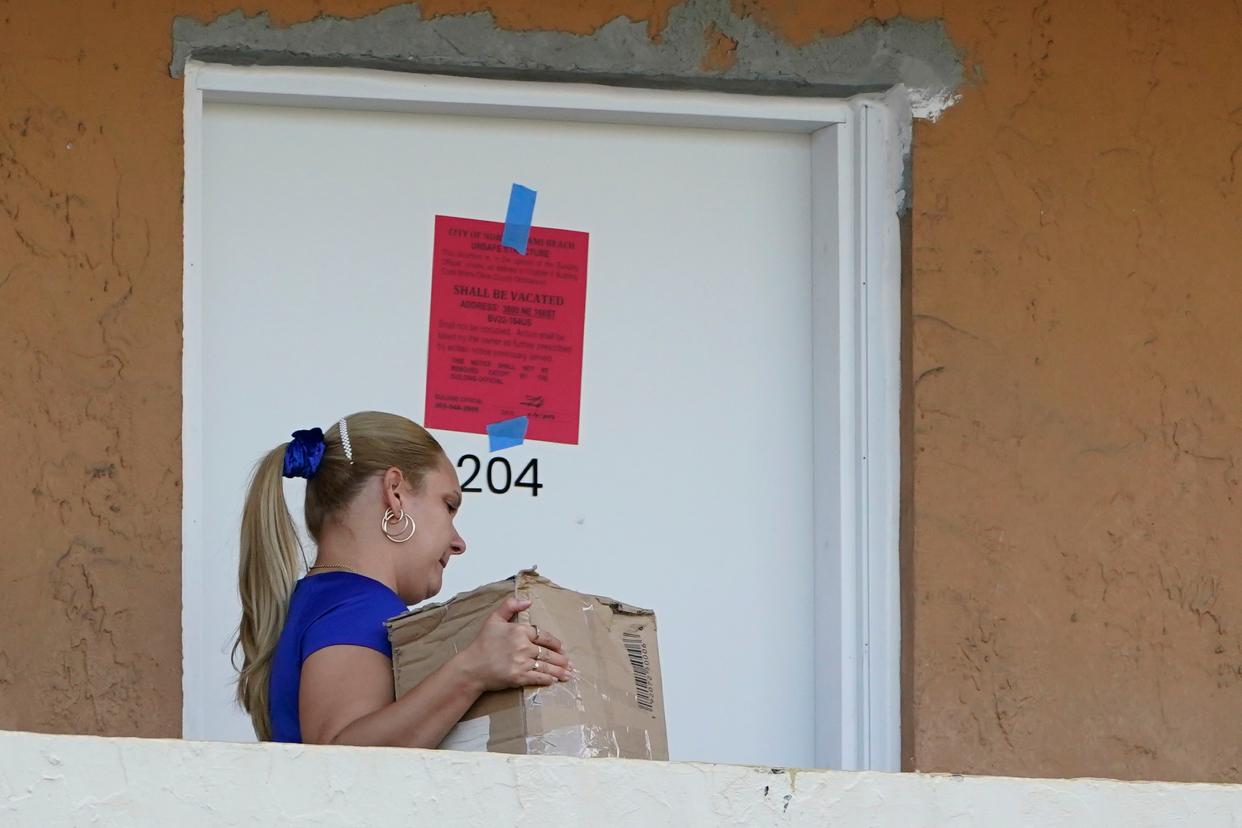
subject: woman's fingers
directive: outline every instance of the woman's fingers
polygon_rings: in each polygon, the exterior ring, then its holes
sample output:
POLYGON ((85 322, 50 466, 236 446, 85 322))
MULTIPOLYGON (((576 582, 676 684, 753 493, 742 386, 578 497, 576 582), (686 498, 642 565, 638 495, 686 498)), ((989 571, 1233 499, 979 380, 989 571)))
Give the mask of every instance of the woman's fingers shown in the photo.
POLYGON ((556 684, 558 681, 557 677, 538 669, 530 669, 520 674, 515 681, 516 686, 542 685, 544 686, 556 684))
POLYGON ((533 674, 547 677, 552 680, 538 682, 545 684, 550 684, 556 681, 569 681, 573 676, 572 671, 564 666, 541 660, 536 660, 528 656, 517 665, 514 675, 514 683, 518 685, 531 683, 524 680, 533 674))
POLYGON ((510 622, 518 613, 527 609, 531 606, 531 602, 526 599, 520 599, 515 596, 507 596, 500 604, 493 613, 498 619, 504 622, 510 622))
POLYGON ((543 663, 547 663, 562 668, 570 668, 570 662, 568 658, 561 653, 553 651, 549 649, 543 649, 541 653, 537 649, 533 656, 539 661, 543 663))
POLYGON ((560 681, 567 682, 573 678, 571 671, 565 668, 549 665, 541 669, 549 672, 560 681))
POLYGON ((526 628, 528 636, 533 644, 558 652, 563 651, 563 644, 559 639, 539 627, 531 625, 526 628))
POLYGON ((519 625, 515 631, 522 645, 516 648, 515 653, 520 658, 531 659, 525 664, 517 667, 515 683, 520 686, 539 685, 550 685, 560 681, 569 681, 572 677, 573 664, 563 652, 563 644, 559 639, 533 625, 519 625))
POLYGON ((570 680, 571 676, 569 672, 563 668, 542 661, 533 663, 532 669, 523 674, 524 684, 536 684, 549 685, 570 680))

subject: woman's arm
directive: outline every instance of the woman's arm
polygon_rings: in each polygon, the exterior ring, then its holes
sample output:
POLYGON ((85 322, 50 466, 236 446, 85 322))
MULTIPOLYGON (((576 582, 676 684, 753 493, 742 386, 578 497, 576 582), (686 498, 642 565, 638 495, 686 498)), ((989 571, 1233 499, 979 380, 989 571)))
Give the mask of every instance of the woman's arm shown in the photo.
POLYGON ((378 745, 435 748, 484 690, 482 684, 469 676, 460 653, 395 702, 391 660, 381 653, 366 647, 339 645, 322 649, 310 656, 303 665, 299 702, 303 742, 325 744, 378 745))
POLYGON ((299 693, 299 713, 303 743, 401 746, 435 748, 483 691, 568 680, 572 666, 561 652, 561 641, 525 625, 511 623, 513 617, 530 605, 511 596, 488 618, 475 641, 395 702, 391 660, 376 650, 354 645, 335 645, 318 650, 303 662, 299 693))

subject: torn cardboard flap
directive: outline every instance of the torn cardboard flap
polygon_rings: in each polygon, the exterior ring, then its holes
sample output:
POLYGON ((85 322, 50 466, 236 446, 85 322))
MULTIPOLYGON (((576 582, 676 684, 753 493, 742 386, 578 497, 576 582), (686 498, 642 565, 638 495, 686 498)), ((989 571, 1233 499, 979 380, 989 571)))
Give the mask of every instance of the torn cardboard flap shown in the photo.
POLYGON ((519 615, 518 622, 535 625, 560 639, 578 674, 568 682, 484 693, 441 744, 441 748, 509 753, 655 759, 668 759, 655 613, 611 599, 568 590, 527 569, 510 578, 459 595, 444 603, 422 607, 388 620, 396 693, 400 697, 469 645, 498 604, 513 593, 532 602, 530 608, 519 615))

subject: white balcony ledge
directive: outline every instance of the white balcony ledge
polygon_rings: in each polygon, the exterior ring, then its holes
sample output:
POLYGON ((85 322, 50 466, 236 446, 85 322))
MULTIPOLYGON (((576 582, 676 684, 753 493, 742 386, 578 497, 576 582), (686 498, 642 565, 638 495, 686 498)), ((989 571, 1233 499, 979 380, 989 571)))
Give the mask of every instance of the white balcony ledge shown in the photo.
POLYGON ((1207 828, 1242 824, 1242 785, 1131 783, 1092 779, 1058 780, 791 770, 722 765, 533 757, 393 749, 237 744, 0 732, 0 825, 40 826, 115 825, 236 826, 479 825, 590 825, 975 826, 1115 825, 1207 828))

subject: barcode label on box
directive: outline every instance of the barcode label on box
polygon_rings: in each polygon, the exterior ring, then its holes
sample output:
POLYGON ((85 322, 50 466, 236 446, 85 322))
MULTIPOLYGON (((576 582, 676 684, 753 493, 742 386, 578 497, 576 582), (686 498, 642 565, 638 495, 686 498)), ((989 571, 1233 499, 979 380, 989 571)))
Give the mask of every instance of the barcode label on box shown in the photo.
POLYGON ((654 709, 654 696, 650 674, 650 663, 645 643, 637 633, 632 631, 624 631, 621 636, 634 673, 636 697, 638 703, 641 708, 652 713, 654 709))

